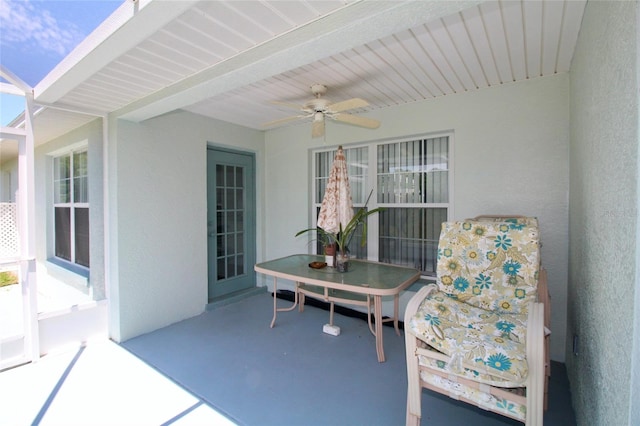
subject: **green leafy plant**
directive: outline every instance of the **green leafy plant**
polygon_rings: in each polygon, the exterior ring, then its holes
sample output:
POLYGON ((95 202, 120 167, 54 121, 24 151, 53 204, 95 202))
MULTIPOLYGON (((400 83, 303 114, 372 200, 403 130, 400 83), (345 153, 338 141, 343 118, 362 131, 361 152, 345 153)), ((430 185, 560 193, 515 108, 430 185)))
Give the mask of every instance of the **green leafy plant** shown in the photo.
POLYGON ((366 206, 358 211, 344 228, 340 225, 340 229, 338 233, 334 233, 328 232, 323 229, 318 227, 305 229, 300 231, 295 235, 296 237, 308 232, 316 232, 321 242, 325 245, 335 242, 339 253, 345 256, 352 238, 359 226, 362 225, 363 230, 361 240, 361 245, 364 246, 366 242, 367 234, 367 218, 371 215, 379 212, 385 209, 380 207, 372 210, 366 210, 366 206))
POLYGON ((305 233, 310 232, 316 232, 317 238, 325 249, 326 248, 335 245, 335 240, 336 234, 325 231, 323 228, 318 227, 316 228, 310 228, 299 231, 294 235, 297 237, 305 233))
POLYGON ((381 207, 371 210, 367 210, 363 208, 358 211, 347 225, 343 229, 340 223, 340 230, 335 237, 336 244, 339 252, 344 256, 347 253, 348 247, 357 229, 361 225, 362 227, 361 246, 366 245, 367 233, 367 218, 371 215, 383 210, 381 207))

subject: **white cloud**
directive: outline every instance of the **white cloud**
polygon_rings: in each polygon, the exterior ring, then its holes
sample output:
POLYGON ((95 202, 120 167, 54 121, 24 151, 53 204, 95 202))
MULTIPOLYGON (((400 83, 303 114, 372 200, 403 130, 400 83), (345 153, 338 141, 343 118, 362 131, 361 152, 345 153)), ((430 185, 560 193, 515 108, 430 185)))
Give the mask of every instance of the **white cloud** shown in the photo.
POLYGON ((37 6, 27 0, 18 1, 0 0, 0 35, 2 47, 6 48, 13 44, 17 44, 29 49, 54 56, 66 56, 84 37, 77 25, 69 21, 56 19, 49 10, 45 9, 46 2, 38 2, 37 6))

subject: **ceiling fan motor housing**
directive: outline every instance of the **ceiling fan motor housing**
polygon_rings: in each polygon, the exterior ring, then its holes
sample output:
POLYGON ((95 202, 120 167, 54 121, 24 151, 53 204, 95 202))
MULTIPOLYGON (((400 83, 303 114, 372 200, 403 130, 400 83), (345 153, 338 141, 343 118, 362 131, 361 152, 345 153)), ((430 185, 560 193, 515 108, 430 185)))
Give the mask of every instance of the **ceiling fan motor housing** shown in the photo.
POLYGON ((319 98, 311 100, 304 105, 305 109, 309 110, 309 112, 326 112, 328 108, 327 108, 330 104, 329 100, 325 98, 319 98))
POLYGON ((325 85, 321 84, 313 84, 310 89, 314 96, 317 98, 326 94, 327 88, 325 85))

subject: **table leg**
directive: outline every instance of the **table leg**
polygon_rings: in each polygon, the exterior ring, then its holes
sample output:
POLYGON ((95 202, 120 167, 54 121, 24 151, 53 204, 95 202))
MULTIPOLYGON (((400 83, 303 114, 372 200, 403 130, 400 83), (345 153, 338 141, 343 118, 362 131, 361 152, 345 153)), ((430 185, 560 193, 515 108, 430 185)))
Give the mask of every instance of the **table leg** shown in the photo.
POLYGON ((398 320, 399 302, 399 296, 397 293, 394 297, 394 327, 397 335, 400 336, 399 324, 398 320))
POLYGON ((304 307, 306 299, 304 298, 306 297, 304 293, 300 292, 299 291, 299 283, 296 283, 296 293, 298 294, 299 300, 299 312, 304 312, 304 307))
POLYGON ((376 295, 374 297, 374 309, 375 325, 376 349, 379 362, 385 362, 384 346, 383 339, 382 307, 382 296, 376 295))
POLYGON ((276 320, 277 312, 277 296, 276 298, 277 292, 277 279, 278 278, 274 277, 273 292, 273 317, 269 328, 273 328, 276 320))
POLYGON ((371 295, 367 294, 367 318, 369 329, 372 334, 375 338, 376 333, 373 327, 372 321, 371 318, 371 295))
POLYGON ((299 284, 297 281, 295 285, 294 301, 292 307, 277 309, 277 277, 274 277, 273 297, 274 301, 274 311, 272 321, 269 328, 273 328, 275 324, 277 312, 284 312, 293 310, 298 304, 298 299, 299 293, 298 288, 299 284))

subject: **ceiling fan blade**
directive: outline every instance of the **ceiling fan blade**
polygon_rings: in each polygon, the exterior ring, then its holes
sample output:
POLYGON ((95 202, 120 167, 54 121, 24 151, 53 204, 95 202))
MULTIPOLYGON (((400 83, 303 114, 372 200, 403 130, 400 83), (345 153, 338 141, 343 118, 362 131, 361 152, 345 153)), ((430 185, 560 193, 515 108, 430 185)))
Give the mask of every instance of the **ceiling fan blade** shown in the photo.
POLYGON ((286 123, 294 120, 306 118, 307 117, 303 115, 300 115, 296 116, 292 116, 272 121, 268 122, 262 124, 263 127, 269 127, 286 123))
POLYGON ((328 106, 327 109, 332 112, 340 112, 352 109, 365 107, 369 105, 367 101, 359 98, 353 98, 347 100, 335 103, 328 106))
POLYGON ((317 119, 312 122, 312 138, 322 137, 325 133, 325 123, 324 119, 317 120, 317 119))
POLYGON ((373 129, 377 129, 380 125, 380 121, 360 116, 341 113, 343 114, 335 114, 330 117, 338 121, 358 126, 373 129))

